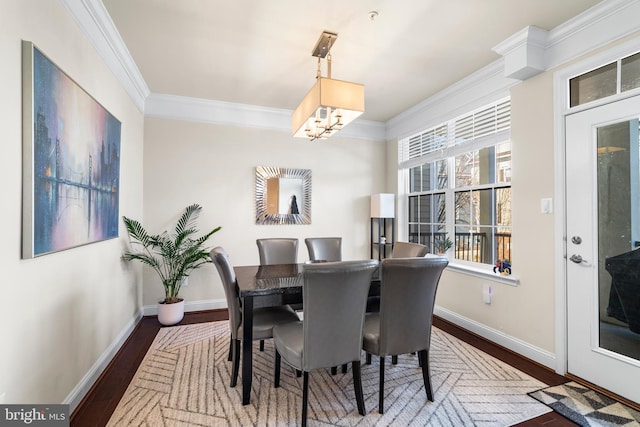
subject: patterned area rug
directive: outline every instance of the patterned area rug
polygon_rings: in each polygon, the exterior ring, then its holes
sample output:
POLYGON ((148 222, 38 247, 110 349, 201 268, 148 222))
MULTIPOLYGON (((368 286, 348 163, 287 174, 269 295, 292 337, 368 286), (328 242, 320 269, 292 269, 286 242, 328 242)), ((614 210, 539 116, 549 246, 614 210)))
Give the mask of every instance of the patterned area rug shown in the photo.
POLYGON ((562 385, 546 388, 529 394, 530 395, 581 426, 623 426, 627 427, 640 426, 640 412, 635 410, 593 390, 574 382, 569 382, 562 385))
MULTIPOLYGON (((546 385, 434 327, 430 354, 431 376, 435 402, 427 401, 417 355, 400 356, 397 366, 388 361, 385 373, 385 412, 382 416, 377 410, 379 365, 375 356, 372 365, 361 365, 366 411, 364 418, 357 413, 351 370, 332 376, 328 370, 317 370, 310 374, 309 426, 508 426, 551 411, 549 407, 526 395, 546 385)), ((171 327, 161 329, 109 422, 109 426, 299 426, 301 412, 302 378, 295 377, 295 371, 283 363, 280 389, 273 388, 273 346, 271 340, 265 341, 265 352, 258 351, 258 342, 254 343, 254 373, 251 405, 241 406, 241 384, 234 388, 229 388, 231 365, 227 360, 229 344, 228 321, 171 327)))

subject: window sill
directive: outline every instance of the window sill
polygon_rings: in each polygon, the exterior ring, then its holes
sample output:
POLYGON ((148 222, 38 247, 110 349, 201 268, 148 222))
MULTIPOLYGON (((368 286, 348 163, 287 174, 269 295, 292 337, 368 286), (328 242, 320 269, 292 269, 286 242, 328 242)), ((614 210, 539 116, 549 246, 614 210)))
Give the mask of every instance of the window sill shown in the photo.
POLYGON ((490 269, 486 269, 465 264, 453 261, 450 261, 447 269, 454 272, 468 275, 506 284, 512 286, 519 286, 519 279, 511 275, 507 275, 507 276, 495 273, 490 269))

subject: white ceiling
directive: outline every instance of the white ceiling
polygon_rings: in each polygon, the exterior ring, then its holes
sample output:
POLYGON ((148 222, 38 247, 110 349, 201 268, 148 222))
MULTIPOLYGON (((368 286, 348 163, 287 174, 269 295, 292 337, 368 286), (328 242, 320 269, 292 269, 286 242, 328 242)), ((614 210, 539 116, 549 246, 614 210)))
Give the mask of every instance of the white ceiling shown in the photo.
POLYGON ((365 119, 384 122, 466 76, 500 58, 492 48, 530 24, 549 31, 598 3, 598 0, 302 0, 103 0, 104 5, 152 93, 173 95, 293 110, 314 83, 317 63, 310 53, 323 30, 339 33, 332 51, 333 61, 332 78, 365 84, 365 119), (369 16, 373 9, 379 15, 372 21, 369 16))

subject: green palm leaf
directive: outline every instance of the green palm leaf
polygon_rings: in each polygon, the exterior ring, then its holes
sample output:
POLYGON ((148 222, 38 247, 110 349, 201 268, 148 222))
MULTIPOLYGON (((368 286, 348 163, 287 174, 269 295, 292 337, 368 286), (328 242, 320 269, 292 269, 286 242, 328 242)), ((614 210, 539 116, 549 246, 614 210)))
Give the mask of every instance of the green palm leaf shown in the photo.
POLYGON ((201 236, 193 238, 191 237, 198 233, 197 220, 202 209, 197 203, 188 206, 178 219, 173 234, 165 231, 157 235, 150 235, 139 222, 123 215, 123 220, 130 238, 132 250, 128 250, 123 253, 122 259, 126 261, 138 261, 154 269, 159 276, 165 289, 165 302, 176 302, 183 280, 194 270, 212 261, 209 255, 210 249, 204 246, 207 240, 215 233, 219 231, 222 227, 217 227, 201 236))

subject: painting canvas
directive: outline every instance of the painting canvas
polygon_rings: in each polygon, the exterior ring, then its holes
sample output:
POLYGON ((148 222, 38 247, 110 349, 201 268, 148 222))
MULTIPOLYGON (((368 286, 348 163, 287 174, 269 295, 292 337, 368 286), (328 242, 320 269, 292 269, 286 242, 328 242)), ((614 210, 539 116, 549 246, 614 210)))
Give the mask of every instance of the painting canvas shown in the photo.
POLYGON ((24 41, 23 46, 23 242, 22 258, 30 258, 112 238, 118 236, 120 151, 121 123, 31 43, 24 41))

